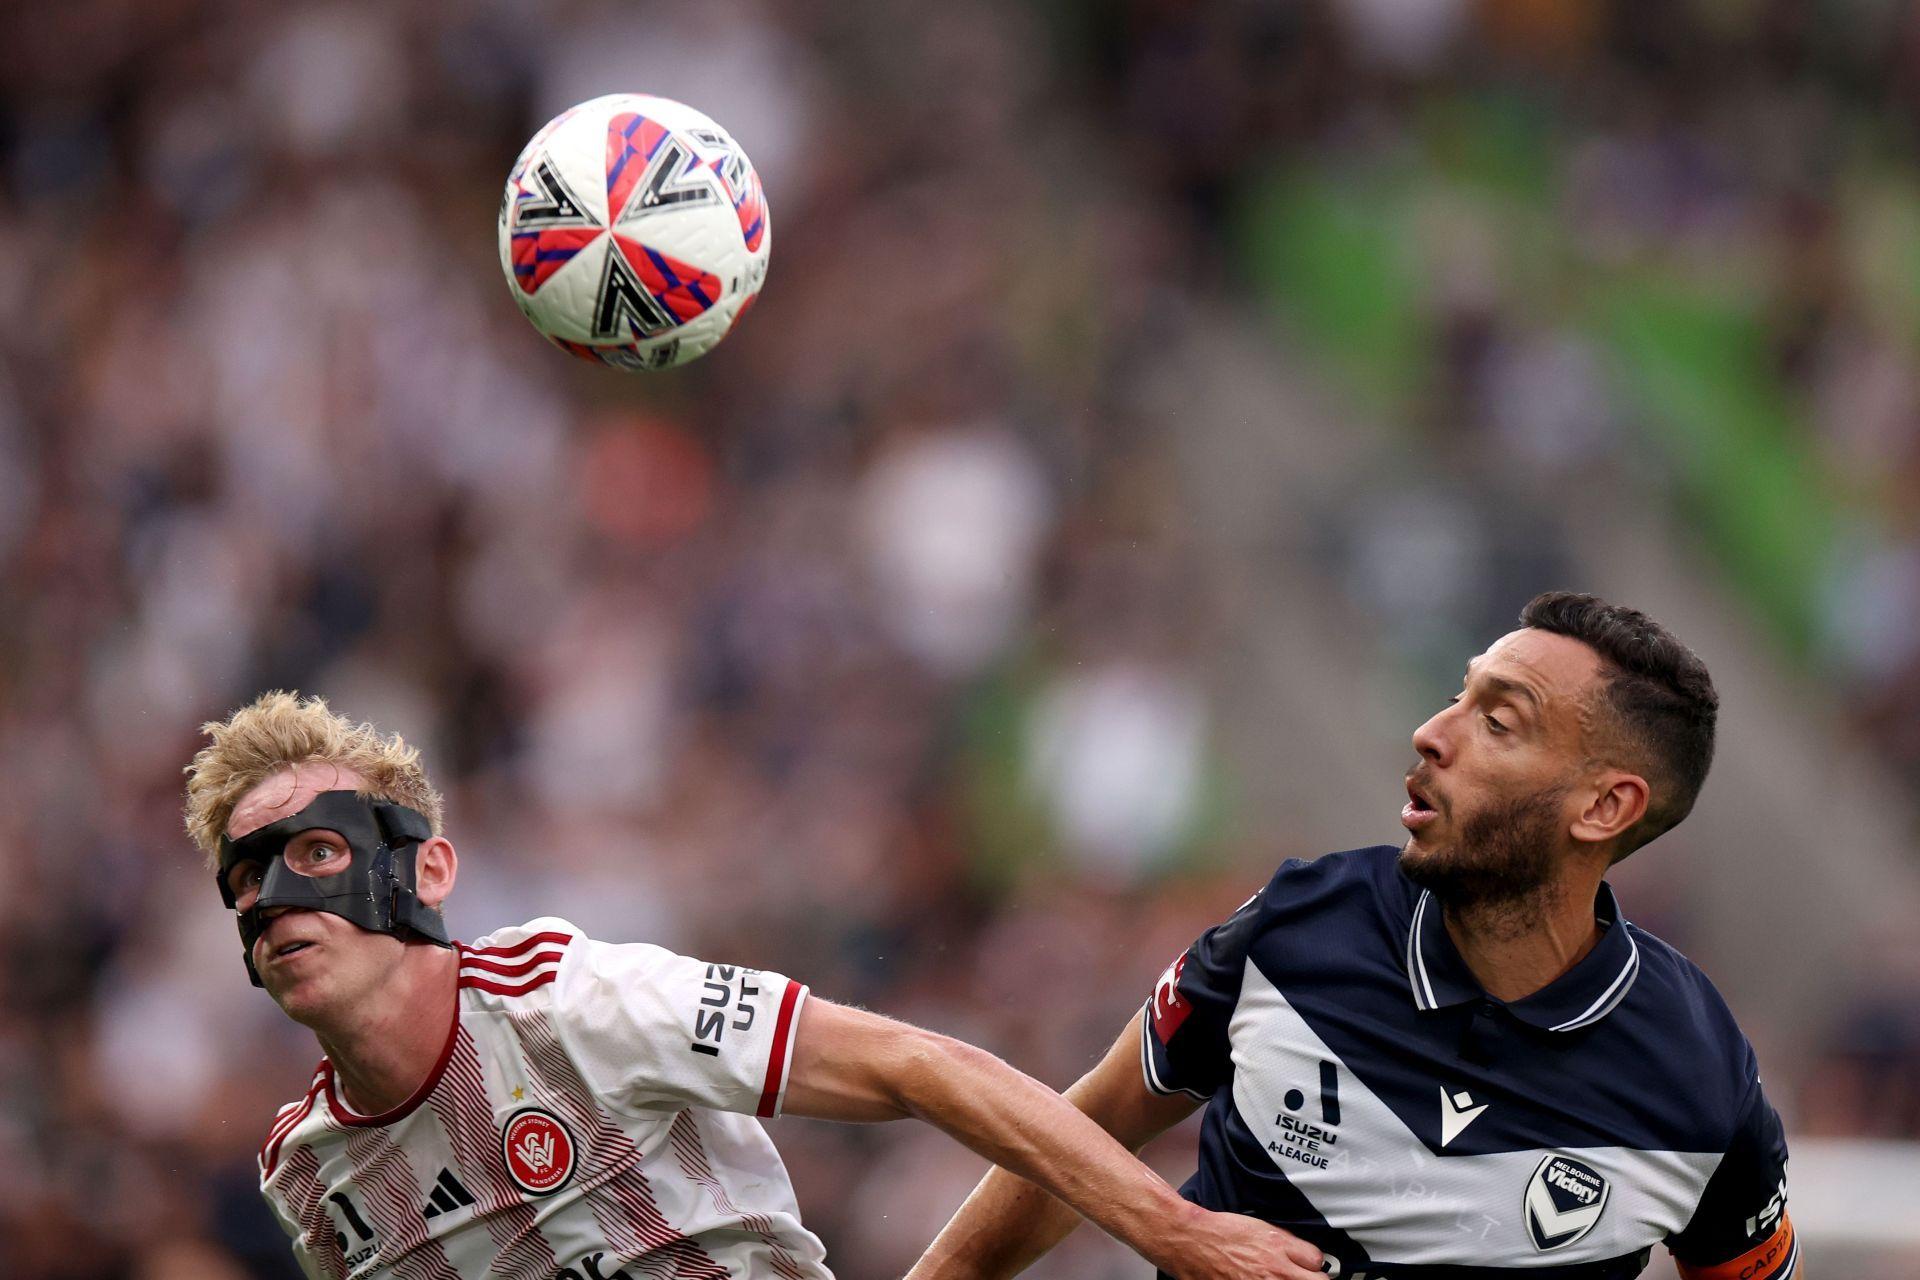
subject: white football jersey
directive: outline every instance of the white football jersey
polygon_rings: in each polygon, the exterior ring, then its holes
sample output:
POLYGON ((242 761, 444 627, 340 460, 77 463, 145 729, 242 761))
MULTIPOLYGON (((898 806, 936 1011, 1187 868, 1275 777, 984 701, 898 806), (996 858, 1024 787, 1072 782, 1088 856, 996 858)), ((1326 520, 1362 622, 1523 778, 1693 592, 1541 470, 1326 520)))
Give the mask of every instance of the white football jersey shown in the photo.
POLYGON ((417 1280, 746 1280, 831 1280, 820 1241, 803 1227, 786 1169, 756 1117, 779 1114, 805 987, 777 974, 692 960, 652 945, 593 942, 568 922, 549 916, 459 947, 458 1015, 440 1060, 416 1094, 385 1115, 357 1115, 343 1101, 330 1062, 323 1060, 303 1098, 279 1112, 260 1155, 261 1188, 309 1277, 417 1280))

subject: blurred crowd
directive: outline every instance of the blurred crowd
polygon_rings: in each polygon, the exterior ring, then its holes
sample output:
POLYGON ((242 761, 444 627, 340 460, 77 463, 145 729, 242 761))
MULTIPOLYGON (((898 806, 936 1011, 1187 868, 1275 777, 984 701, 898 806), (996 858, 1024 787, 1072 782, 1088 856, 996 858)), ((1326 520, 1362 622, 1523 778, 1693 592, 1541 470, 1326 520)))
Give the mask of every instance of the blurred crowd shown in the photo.
MULTIPOLYGON (((1920 399, 1914 272, 1920 265, 1920 8, 1910 4, 1196 3, 615 5, 536 0, 261 6, 230 0, 69 0, 16 30, 0 89, 0 763, 0 1275, 57 1279, 291 1276, 285 1244, 254 1193, 253 1150, 318 1053, 244 978, 233 931, 179 826, 180 774, 202 722, 271 687, 299 688, 417 741, 445 792, 463 874, 449 917, 459 937, 551 912, 592 932, 790 972, 817 991, 960 1034, 1061 1088, 1103 1052, 1171 956, 1295 852, 1285 831, 1230 842, 1208 676, 1220 605, 1169 455, 1173 428, 1136 393, 1172 321, 1190 304, 1256 302, 1352 347, 1353 395, 1527 485, 1599 466, 1636 475, 1713 526, 1712 478, 1649 455, 1612 369, 1632 344, 1575 312, 1581 287, 1632 267, 1752 290, 1756 385, 1776 391, 1833 516, 1808 643, 1898 769, 1920 767, 1920 399), (764 299, 720 352, 675 374, 631 378, 570 361, 527 329, 500 280, 492 222, 507 165, 536 125, 570 102, 626 88, 688 99, 730 127, 764 175, 776 241, 764 299), (1387 170, 1430 226, 1407 328, 1366 326, 1368 301, 1314 286, 1313 182, 1363 184, 1387 170), (1544 162, 1483 200, 1429 128, 1497 96, 1544 162)), ((1552 504, 1499 518, 1460 492, 1435 487, 1398 530, 1335 529, 1317 569, 1421 653, 1487 635, 1518 607, 1498 566, 1555 563, 1552 504)), ((980 1164, 931 1131, 785 1122, 773 1126, 811 1224, 848 1280, 899 1274, 970 1187, 980 1164)), ((1911 996, 1851 1011, 1822 1073, 1854 1072, 1845 1104, 1813 1109, 1822 1131, 1920 1135, 1920 1014, 1911 996)), ((1049 1275, 1139 1275, 1107 1245, 1076 1240, 1049 1275)), ((1505 138, 1499 113, 1465 130, 1469 153, 1505 138)), ((1794 637, 1792 604, 1755 603, 1794 637)))

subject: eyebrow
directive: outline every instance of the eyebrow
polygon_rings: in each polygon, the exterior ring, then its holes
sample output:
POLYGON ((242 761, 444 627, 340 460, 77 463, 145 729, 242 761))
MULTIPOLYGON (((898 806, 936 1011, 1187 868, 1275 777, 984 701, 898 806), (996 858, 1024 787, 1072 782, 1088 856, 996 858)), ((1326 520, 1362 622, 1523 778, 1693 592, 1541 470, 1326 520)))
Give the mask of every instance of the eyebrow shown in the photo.
MULTIPOLYGON (((1537 713, 1541 706, 1541 699, 1530 687, 1520 682, 1494 674, 1489 674, 1482 677, 1483 682, 1494 690, 1518 701, 1524 699, 1537 713)), ((1467 667, 1466 679, 1471 680, 1473 673, 1473 663, 1467 667)))

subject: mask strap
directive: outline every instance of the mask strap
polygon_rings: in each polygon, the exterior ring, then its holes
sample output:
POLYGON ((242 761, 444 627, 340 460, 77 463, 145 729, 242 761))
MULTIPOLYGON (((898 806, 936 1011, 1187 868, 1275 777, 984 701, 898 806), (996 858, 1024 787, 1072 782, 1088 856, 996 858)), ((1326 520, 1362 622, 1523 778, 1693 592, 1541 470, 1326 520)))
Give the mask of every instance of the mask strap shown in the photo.
POLYGON ((392 852, 396 868, 393 877, 392 921, 442 946, 451 946, 451 939, 441 911, 419 902, 415 887, 417 880, 417 849, 407 850, 408 845, 416 846, 432 836, 431 826, 423 815, 408 807, 375 801, 372 807, 385 844, 392 852))

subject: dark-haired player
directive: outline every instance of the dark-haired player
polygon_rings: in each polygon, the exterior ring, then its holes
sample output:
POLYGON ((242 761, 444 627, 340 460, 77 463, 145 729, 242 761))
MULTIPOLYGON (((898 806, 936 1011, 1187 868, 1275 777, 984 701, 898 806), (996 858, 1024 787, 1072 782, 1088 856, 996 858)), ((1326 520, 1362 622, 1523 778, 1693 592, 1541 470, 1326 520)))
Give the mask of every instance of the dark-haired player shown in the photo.
MULTIPOLYGON (((1269 883, 1168 967, 1140 1016, 1067 1096, 1133 1149, 1205 1104, 1199 1167, 1182 1192, 1201 1206, 1257 1216, 1321 1246, 1335 1275, 1430 1280, 1523 1273, 1539 1280, 1612 1280, 1639 1275, 1656 1243, 1669 1248, 1689 1280, 1783 1280, 1798 1273, 1799 1252, 1785 1209, 1785 1141, 1750 1047, 1708 979, 1680 954, 1625 920, 1604 878, 1610 866, 1686 817, 1711 762, 1718 697, 1702 662, 1646 615, 1583 595, 1553 592, 1530 601, 1516 629, 1469 663, 1461 692, 1414 733, 1403 848, 1371 847, 1283 865, 1269 883)), ((1043 1191, 1009 1173, 992 1171, 912 1272, 912 1280, 1013 1275, 1071 1231, 1074 1217, 1043 1191)))

